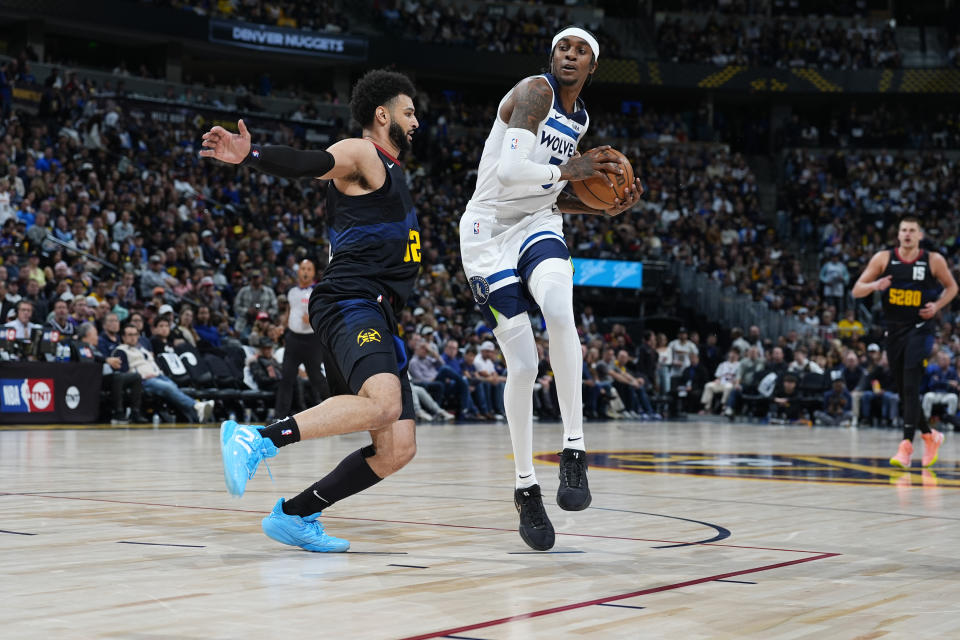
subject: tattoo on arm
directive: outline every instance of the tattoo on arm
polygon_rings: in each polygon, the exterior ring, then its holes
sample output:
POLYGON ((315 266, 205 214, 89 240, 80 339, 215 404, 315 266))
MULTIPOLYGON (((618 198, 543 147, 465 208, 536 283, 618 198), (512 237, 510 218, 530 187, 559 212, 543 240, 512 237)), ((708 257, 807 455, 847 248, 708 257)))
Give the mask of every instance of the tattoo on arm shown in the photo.
POLYGON ((548 114, 552 103, 553 95, 551 88, 545 80, 539 78, 529 80, 519 85, 514 96, 515 102, 508 126, 514 128, 522 128, 537 134, 539 124, 548 114))
POLYGON ((576 196, 567 192, 561 192, 558 197, 556 203, 558 208, 561 213, 579 214, 603 214, 603 211, 594 209, 581 202, 576 196))

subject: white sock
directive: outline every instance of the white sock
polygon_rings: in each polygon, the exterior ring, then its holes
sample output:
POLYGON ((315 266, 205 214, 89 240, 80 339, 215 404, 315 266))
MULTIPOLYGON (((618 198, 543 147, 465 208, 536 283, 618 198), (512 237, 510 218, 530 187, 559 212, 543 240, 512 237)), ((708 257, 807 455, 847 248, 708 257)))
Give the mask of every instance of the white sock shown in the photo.
POLYGON ((504 392, 504 404, 507 422, 510 432, 515 463, 515 476, 516 488, 525 488, 537 484, 532 457, 532 394, 538 368, 537 350, 527 313, 523 313, 500 323, 494 331, 507 365, 507 380, 504 392))
POLYGON ((569 262, 558 259, 548 259, 538 264, 530 276, 528 287, 544 316, 549 337, 549 356, 557 390, 557 396, 564 429, 563 448, 585 450, 583 427, 582 381, 582 351, 573 311, 573 287, 572 270, 569 262))

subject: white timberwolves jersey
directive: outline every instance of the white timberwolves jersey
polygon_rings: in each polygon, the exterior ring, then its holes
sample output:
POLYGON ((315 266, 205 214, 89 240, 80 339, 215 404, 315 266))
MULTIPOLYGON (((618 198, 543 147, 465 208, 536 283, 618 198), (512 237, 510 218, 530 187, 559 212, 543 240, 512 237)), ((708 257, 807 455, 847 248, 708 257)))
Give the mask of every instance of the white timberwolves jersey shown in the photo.
MULTIPOLYGON (((512 89, 500 102, 492 129, 485 143, 479 167, 476 190, 468 206, 485 209, 495 209, 497 218, 510 218, 524 216, 552 207, 568 181, 533 186, 527 185, 504 186, 497 177, 497 171, 502 143, 508 124, 501 119, 499 114, 503 104, 512 94, 512 89)), ((558 100, 558 86, 552 74, 539 75, 548 81, 554 97, 548 116, 540 122, 537 131, 537 144, 527 159, 538 164, 563 165, 575 154, 580 140, 588 130, 589 118, 582 102, 578 97, 574 113, 568 114, 558 100)))

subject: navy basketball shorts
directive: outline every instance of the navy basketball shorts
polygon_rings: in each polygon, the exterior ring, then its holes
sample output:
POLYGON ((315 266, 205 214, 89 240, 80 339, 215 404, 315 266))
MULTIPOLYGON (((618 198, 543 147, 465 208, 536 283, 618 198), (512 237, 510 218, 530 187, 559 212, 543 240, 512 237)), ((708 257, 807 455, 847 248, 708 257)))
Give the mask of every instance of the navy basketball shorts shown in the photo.
POLYGON ((389 373, 400 377, 402 408, 400 419, 414 419, 415 415, 411 387, 407 373, 407 358, 403 342, 397 335, 397 328, 391 314, 374 300, 361 298, 344 300, 325 299, 321 296, 311 300, 311 323, 320 337, 328 381, 333 395, 357 395, 368 378, 381 373, 389 373))

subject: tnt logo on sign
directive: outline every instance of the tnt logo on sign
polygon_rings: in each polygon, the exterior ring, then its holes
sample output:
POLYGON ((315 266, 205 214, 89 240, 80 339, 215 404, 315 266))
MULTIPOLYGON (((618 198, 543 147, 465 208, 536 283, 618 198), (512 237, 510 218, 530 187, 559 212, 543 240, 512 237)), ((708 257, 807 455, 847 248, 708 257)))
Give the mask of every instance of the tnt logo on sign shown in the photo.
POLYGON ((0 412, 23 413, 53 412, 55 408, 54 397, 54 379, 0 379, 0 412))

